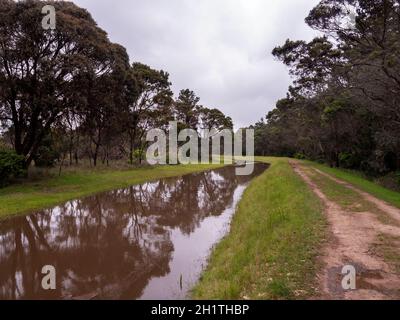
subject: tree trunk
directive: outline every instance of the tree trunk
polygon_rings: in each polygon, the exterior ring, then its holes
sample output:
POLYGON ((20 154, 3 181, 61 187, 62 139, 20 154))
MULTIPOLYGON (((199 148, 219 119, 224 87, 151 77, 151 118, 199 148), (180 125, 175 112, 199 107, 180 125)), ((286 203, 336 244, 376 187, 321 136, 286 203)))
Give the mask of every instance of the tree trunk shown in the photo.
POLYGON ((59 176, 61 176, 62 167, 65 159, 66 155, 64 152, 63 155, 62 159, 60 163, 59 170, 59 176))
POLYGON ((133 165, 133 157, 134 141, 134 134, 132 133, 130 133, 130 150, 129 148, 130 152, 129 157, 130 165, 133 165))
POLYGON ((97 166, 98 150, 98 146, 96 146, 95 151, 93 154, 93 164, 95 168, 97 166))
POLYGON ((78 165, 79 159, 78 154, 79 138, 79 134, 78 132, 76 144, 74 150, 75 164, 78 165))

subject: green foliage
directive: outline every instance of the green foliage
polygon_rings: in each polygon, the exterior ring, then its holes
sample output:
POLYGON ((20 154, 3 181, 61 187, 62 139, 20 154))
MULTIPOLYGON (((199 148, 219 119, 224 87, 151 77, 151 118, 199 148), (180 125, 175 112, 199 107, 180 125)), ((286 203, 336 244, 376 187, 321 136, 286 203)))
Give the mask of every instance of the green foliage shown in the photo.
POLYGON ((52 167, 54 166, 56 161, 59 157, 59 153, 56 151, 56 147, 51 134, 47 134, 49 135, 46 135, 36 153, 35 158, 34 156, 35 166, 40 167, 52 167))
POLYGON ((339 162, 341 167, 351 169, 360 167, 359 166, 361 161, 360 160, 359 156, 353 153, 349 153, 343 152, 339 154, 339 162))
MULTIPOLYGON (((111 86, 106 80, 117 78, 117 71, 129 68, 127 55, 123 47, 110 43, 106 32, 99 28, 87 10, 80 8, 70 1, 51 1, 57 12, 57 28, 48 33, 43 30, 40 22, 43 17, 40 13, 45 2, 37 0, 28 1, 0 1, 0 40, 2 44, 0 70, 0 87, 10 90, 0 90, 0 114, 12 120, 9 125, 13 130, 14 145, 18 154, 23 154, 28 165, 36 155, 36 147, 49 129, 71 109, 97 110, 101 106, 110 102, 115 94, 123 91, 122 85, 117 88, 111 86), (5 105, 20 105, 17 113, 5 105), (97 100, 100 95, 102 101, 97 100)), ((47 155, 38 161, 49 165, 49 150, 42 149, 41 152, 47 155)))
POLYGON ((388 174, 383 176, 376 179, 375 180, 378 184, 388 189, 395 191, 400 192, 400 171, 396 171, 398 172, 392 172, 388 174))
POLYGON ((36 155, 34 161, 35 159, 35 165, 38 167, 52 167, 56 164, 55 163, 58 158, 58 153, 50 146, 43 146, 39 147, 36 155))
POLYGON ((14 151, 4 149, 0 149, 0 187, 4 187, 9 183, 12 178, 20 177, 26 173, 25 166, 24 157, 16 154, 14 151))
POLYGON ((309 42, 301 40, 288 40, 273 50, 273 55, 287 65, 294 81, 289 88, 287 96, 276 103, 276 108, 269 113, 263 126, 255 125, 256 131, 255 149, 258 154, 279 155, 303 153, 310 159, 323 159, 332 166, 360 169, 369 175, 377 175, 382 176, 400 169, 400 115, 399 111, 400 99, 399 91, 400 85, 400 41, 398 35, 400 31, 400 8, 396 0, 379 1, 321 0, 305 19, 307 24, 321 33, 309 42))
POLYGON ((330 103, 331 104, 326 105, 322 113, 322 117, 321 117, 323 121, 328 121, 335 117, 337 113, 343 110, 344 106, 343 106, 341 101, 337 100, 335 100, 330 103))
POLYGON ((294 156, 295 159, 303 160, 307 159, 306 155, 305 155, 302 153, 295 153, 294 156))
POLYGON ((178 121, 184 129, 188 128, 193 129, 197 129, 199 122, 199 111, 200 107, 199 104, 200 98, 192 91, 188 89, 184 89, 186 90, 181 90, 178 98, 174 105, 176 117, 178 121))
POLYGON ((400 187, 400 171, 397 171, 395 174, 398 187, 400 187))
POLYGON ((146 153, 144 149, 142 148, 138 148, 133 151, 133 158, 136 163, 140 163, 144 160, 145 160, 146 153))
POLYGON ((200 122, 208 127, 222 128, 233 128, 232 121, 219 110, 201 108, 198 97, 190 89, 183 90, 175 101, 168 73, 162 70, 157 70, 139 62, 131 63, 125 48, 119 44, 111 43, 105 31, 100 28, 87 10, 79 7, 70 1, 50 1, 57 11, 57 29, 44 33, 41 25, 43 1, 37 0, 22 1, 0 0, 0 41, 2 45, 0 52, 0 114, 2 130, 7 133, 7 141, 11 141, 17 153, 24 155, 27 166, 34 160, 37 166, 52 167, 57 159, 65 160, 67 154, 77 162, 80 155, 91 156, 94 167, 100 158, 104 161, 119 160, 126 156, 128 150, 130 163, 133 163, 133 149, 145 142, 145 132, 150 128, 167 128, 169 121, 177 120, 183 128, 199 129, 200 122), (50 130, 53 137, 53 144, 43 141, 50 130), (125 142, 127 135, 130 141, 125 142))
POLYGON ((0 150, 4 150, 7 149, 6 143, 4 142, 0 134, 0 150))
POLYGON ((199 107, 199 114, 202 124, 202 128, 205 129, 212 130, 210 129, 215 129, 218 131, 225 129, 233 129, 233 123, 231 118, 226 116, 224 113, 217 109, 211 109, 203 107, 199 107))

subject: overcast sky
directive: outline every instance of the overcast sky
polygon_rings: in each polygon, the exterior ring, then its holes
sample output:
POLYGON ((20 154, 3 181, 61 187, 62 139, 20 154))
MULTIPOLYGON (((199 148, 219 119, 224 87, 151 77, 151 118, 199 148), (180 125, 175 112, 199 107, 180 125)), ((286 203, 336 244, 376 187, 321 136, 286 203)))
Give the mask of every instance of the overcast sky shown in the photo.
POLYGON ((271 52, 275 46, 283 44, 287 38, 310 40, 316 33, 303 22, 308 13, 319 1, 315 0, 117 0, 73 0, 76 4, 89 10, 101 28, 107 31, 112 42, 116 42, 126 47, 132 61, 138 61, 169 72, 176 96, 181 89, 190 88, 201 98, 201 105, 218 108, 233 118, 236 128, 249 125, 258 120, 274 107, 276 100, 285 96, 290 82, 286 67, 272 57, 271 52))

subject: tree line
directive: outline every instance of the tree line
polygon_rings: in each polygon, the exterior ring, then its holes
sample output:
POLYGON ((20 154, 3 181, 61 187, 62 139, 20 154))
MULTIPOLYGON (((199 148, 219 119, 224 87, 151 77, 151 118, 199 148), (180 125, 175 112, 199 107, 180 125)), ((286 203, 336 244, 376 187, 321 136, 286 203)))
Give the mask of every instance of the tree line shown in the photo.
POLYGON ((322 0, 310 13, 305 20, 310 27, 319 31, 320 35, 309 42, 288 40, 273 50, 273 55, 287 66, 294 80, 289 89, 286 97, 278 101, 274 110, 252 127, 256 129, 256 153, 261 155, 270 154, 299 157, 327 162, 332 166, 359 169, 374 175, 379 175, 400 169, 400 0, 322 0))
POLYGON ((201 105, 199 97, 189 89, 182 90, 176 99, 173 94, 168 72, 156 70, 140 62, 131 63, 125 48, 110 41, 105 31, 100 28, 88 12, 71 2, 28 0, 22 1, 0 0, 0 144, 5 148, 12 148, 27 169, 32 163, 45 166, 53 164, 57 161, 73 164, 86 157, 94 167, 101 161, 108 164, 110 160, 126 159, 131 164, 143 158, 143 151, 146 145, 145 134, 149 128, 167 128, 170 120, 178 121, 180 129, 189 128, 200 131, 204 129, 233 129, 232 120, 216 108, 208 108, 201 105), (56 29, 44 30, 41 24, 42 18, 41 9, 46 4, 52 4, 56 10, 56 29))

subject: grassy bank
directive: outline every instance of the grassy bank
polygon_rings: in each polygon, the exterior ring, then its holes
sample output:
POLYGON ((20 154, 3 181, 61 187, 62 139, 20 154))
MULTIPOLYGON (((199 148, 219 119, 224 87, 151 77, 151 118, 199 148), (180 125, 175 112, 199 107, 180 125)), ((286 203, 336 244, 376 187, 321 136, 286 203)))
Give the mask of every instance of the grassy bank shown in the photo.
POLYGON ((55 176, 34 182, 26 182, 10 186, 6 188, 0 189, 0 219, 14 215, 27 213, 37 210, 53 206, 72 199, 100 192, 128 186, 161 178, 177 176, 210 169, 220 167, 220 165, 192 165, 182 166, 171 166, 149 167, 126 170, 79 170, 75 172, 64 173, 60 176, 55 176))
POLYGON ((362 190, 371 194, 399 208, 400 208, 400 193, 398 192, 387 189, 365 178, 359 173, 348 170, 345 170, 337 168, 331 168, 325 165, 309 161, 302 162, 306 165, 314 167, 322 171, 342 180, 346 181, 362 190))
POLYGON ((230 234, 218 244, 211 256, 209 264, 197 285, 193 290, 193 297, 200 299, 286 299, 305 298, 314 294, 315 273, 317 268, 315 261, 319 246, 324 237, 326 224, 322 211, 322 206, 319 200, 299 177, 292 170, 287 159, 267 158, 257 158, 259 160, 271 163, 270 169, 253 181, 245 192, 233 219, 230 234))
POLYGON ((302 166, 304 172, 305 172, 309 177, 321 190, 325 194, 329 200, 334 202, 339 205, 348 212, 373 212, 381 223, 389 225, 399 226, 398 222, 389 215, 382 211, 374 204, 366 199, 356 191, 334 181, 332 179, 313 169, 313 165, 304 165, 304 162, 302 166))

